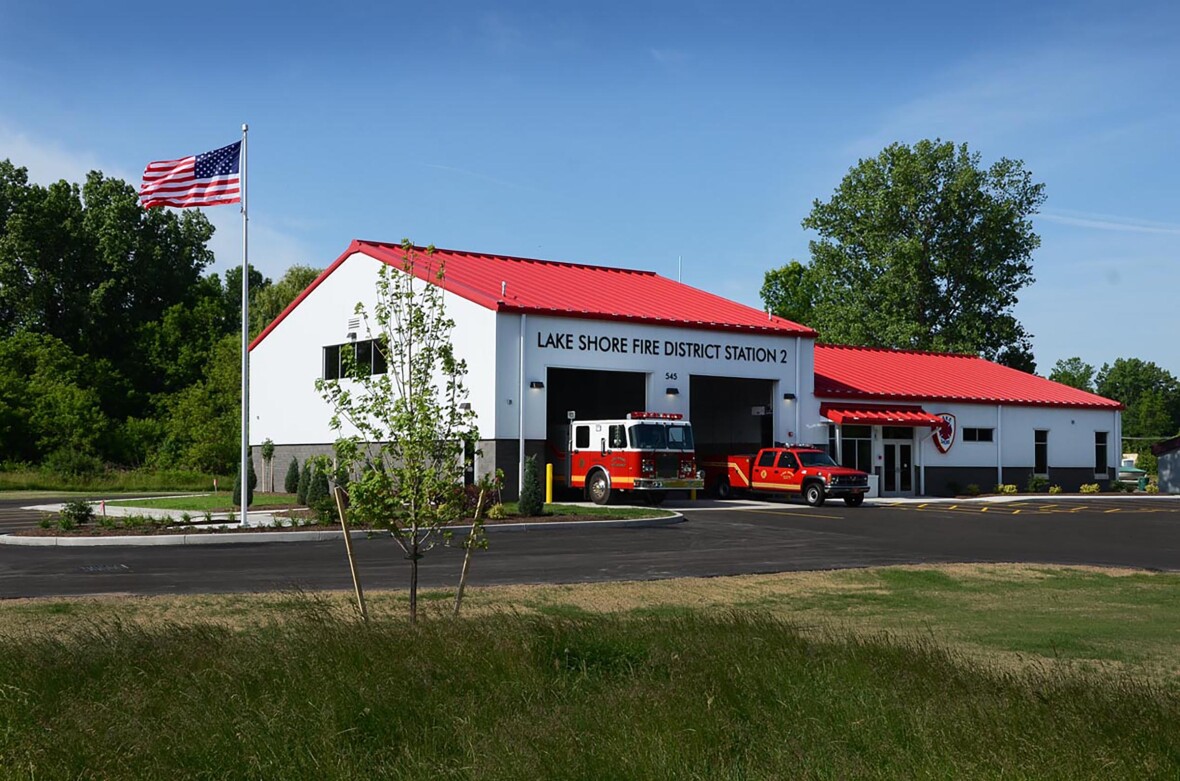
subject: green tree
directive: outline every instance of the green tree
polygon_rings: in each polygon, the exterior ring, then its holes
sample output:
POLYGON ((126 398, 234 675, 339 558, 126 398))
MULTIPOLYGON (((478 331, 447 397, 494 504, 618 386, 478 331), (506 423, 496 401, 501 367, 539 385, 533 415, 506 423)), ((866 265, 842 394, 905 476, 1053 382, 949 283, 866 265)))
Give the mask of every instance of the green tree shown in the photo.
POLYGON ((1123 437, 1167 438, 1180 431, 1180 384, 1175 376, 1153 363, 1136 358, 1120 359, 1105 365, 1097 372, 1096 387, 1098 394, 1122 402, 1126 407, 1123 417, 1123 437))
POLYGON ((402 245, 405 261, 400 271, 382 265, 372 315, 359 303, 356 309, 368 333, 383 337, 389 373, 372 375, 346 360, 346 376, 343 380, 317 381, 317 389, 334 409, 331 427, 340 432, 347 422, 359 435, 340 439, 336 448, 360 475, 350 485, 350 514, 363 522, 390 527, 410 562, 409 619, 416 623, 419 559, 444 537, 444 528, 464 514, 463 453, 478 440, 472 410, 459 407, 468 396, 464 383, 466 363, 455 355, 450 338, 455 322, 447 315, 443 288, 445 265, 434 257, 433 246, 421 251, 406 240, 402 245))
POLYGON ((215 474, 236 472, 240 454, 240 360, 241 342, 239 334, 223 336, 215 348, 201 380, 180 391, 160 399, 158 405, 163 423, 165 440, 157 459, 164 465, 178 466, 215 474))
POLYGON ((1044 201, 1044 186, 1033 181, 1021 162, 1003 158, 984 170, 978 154, 949 142, 922 140, 913 146, 894 142, 874 158, 861 160, 850 170, 827 203, 816 200, 803 226, 820 234, 810 245, 811 261, 805 273, 790 266, 767 281, 784 318, 809 311, 810 323, 825 341, 858 345, 973 353, 1029 372, 1035 368, 1029 336, 1012 314, 1020 290, 1033 281, 1031 254, 1041 243, 1029 220, 1044 201))
POLYGON ((298 504, 307 506, 308 493, 312 477, 313 461, 312 457, 305 460, 301 470, 296 490, 296 496, 298 504))
POLYGON ((322 270, 300 265, 295 265, 290 267, 278 281, 263 287, 251 294, 250 323, 250 337, 255 337, 280 315, 298 296, 318 278, 322 270))
POLYGON ((1079 357, 1058 360, 1047 379, 1085 391, 1094 392, 1095 388, 1094 384, 1095 368, 1091 365, 1086 363, 1079 357))
POLYGON ((792 259, 788 264, 780 268, 770 270, 765 273, 761 296, 768 311, 800 324, 810 324, 814 319, 813 305, 818 293, 817 286, 811 278, 808 267, 792 259))
POLYGON ((297 493, 299 487, 300 477, 300 471, 298 461, 293 455, 284 480, 284 489, 286 493, 292 494, 297 493))

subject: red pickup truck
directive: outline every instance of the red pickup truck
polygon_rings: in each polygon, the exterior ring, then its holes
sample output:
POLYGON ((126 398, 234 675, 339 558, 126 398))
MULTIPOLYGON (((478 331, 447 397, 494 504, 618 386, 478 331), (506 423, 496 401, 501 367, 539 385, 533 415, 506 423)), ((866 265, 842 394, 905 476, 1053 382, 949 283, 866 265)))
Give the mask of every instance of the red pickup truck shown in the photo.
POLYGON ((868 476, 865 472, 837 465, 824 451, 810 446, 788 445, 761 449, 757 454, 744 454, 701 460, 705 473, 705 485, 721 498, 729 498, 739 491, 750 493, 801 495, 810 506, 822 506, 828 497, 841 497, 848 506, 855 507, 861 505, 869 489, 868 476))

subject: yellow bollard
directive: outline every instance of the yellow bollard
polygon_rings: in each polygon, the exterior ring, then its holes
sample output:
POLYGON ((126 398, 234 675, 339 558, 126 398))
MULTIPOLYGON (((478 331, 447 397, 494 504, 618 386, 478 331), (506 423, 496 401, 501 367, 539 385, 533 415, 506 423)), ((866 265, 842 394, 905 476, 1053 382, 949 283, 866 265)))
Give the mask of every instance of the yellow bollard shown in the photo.
POLYGON ((690 492, 690 501, 696 501, 697 499, 697 490, 695 489, 691 489, 690 492))
POLYGON ((553 501, 553 464, 546 464, 546 483, 545 502, 550 505, 553 501))

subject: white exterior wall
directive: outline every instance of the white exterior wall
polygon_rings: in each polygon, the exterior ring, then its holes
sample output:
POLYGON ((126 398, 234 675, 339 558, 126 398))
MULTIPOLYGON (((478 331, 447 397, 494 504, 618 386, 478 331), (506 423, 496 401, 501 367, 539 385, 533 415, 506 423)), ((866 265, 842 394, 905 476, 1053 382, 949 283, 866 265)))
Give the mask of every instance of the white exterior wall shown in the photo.
MULTIPOLYGON (((338 435, 329 426, 332 410, 315 389, 315 381, 322 376, 323 347, 347 342, 347 321, 353 317, 358 301, 372 314, 379 271, 384 264, 362 253, 354 253, 329 275, 250 352, 250 439, 253 446, 269 438, 277 444, 324 444, 334 442, 338 435)), ((451 294, 445 293, 447 313, 457 323, 451 338, 457 357, 467 361, 468 372, 466 384, 481 433, 494 429, 492 388, 485 378, 495 371, 494 312, 451 294)), ((363 324, 357 335, 358 341, 375 337, 365 332, 363 324)), ((344 435, 356 433, 346 426, 340 433, 344 435)))
MULTIPOLYGON (((524 351, 524 439, 545 439, 546 389, 529 389, 530 381, 545 381, 550 368, 637 372, 647 374, 646 407, 647 411, 688 413, 691 405, 690 375, 701 375, 763 379, 776 382, 775 439, 786 440, 789 432, 797 435, 795 406, 799 404, 799 428, 819 426, 818 402, 814 402, 814 340, 791 337, 536 315, 523 316, 525 332, 524 351), (690 352, 694 345, 701 345, 701 356, 675 354, 681 344, 690 352), (766 360, 748 360, 740 354, 744 348, 747 352, 762 351, 766 360), (667 396, 664 389, 672 385, 679 387, 679 395, 667 396), (610 346, 616 349, 595 349, 593 339, 610 346), (782 401, 783 393, 795 393, 795 402, 782 401), (667 374, 676 374, 676 380, 667 379, 667 374)), ((520 395, 521 314, 501 313, 496 317, 495 438, 514 439, 519 437, 520 395)))
POLYGON ((927 467, 1003 466, 1013 468, 1031 468, 1034 464, 1034 430, 1048 430, 1048 464, 1050 468, 1084 468, 1094 466, 1095 432, 1107 431, 1107 461, 1112 476, 1117 468, 1121 450, 1120 412, 1108 410, 1072 409, 971 404, 950 404, 928 400, 920 404, 926 411, 935 414, 950 413, 956 416, 956 438, 948 453, 939 453, 927 429, 918 429, 921 442, 920 464, 927 467), (993 442, 966 442, 961 435, 964 428, 993 428, 993 442))

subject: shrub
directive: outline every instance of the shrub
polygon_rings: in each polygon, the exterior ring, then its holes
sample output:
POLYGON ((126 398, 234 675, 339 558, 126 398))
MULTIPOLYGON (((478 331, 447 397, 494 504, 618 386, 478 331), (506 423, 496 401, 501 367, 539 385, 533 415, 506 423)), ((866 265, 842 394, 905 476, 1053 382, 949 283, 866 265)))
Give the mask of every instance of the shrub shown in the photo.
POLYGON ((1018 493, 1017 486, 1013 484, 997 484, 994 491, 998 494, 1014 494, 1018 493))
POLYGON ((307 501, 307 494, 311 479, 312 473, 312 459, 308 458, 304 463, 301 470, 296 492, 298 505, 306 505, 307 501))
POLYGON ((334 502, 330 493, 326 459, 316 458, 306 492, 305 502, 306 506, 315 511, 321 522, 330 521, 334 506, 334 502))
POLYGON ((1048 490, 1050 494, 1055 495, 1060 494, 1064 491, 1060 485, 1051 485, 1048 490))
POLYGON ((1029 477, 1027 484, 1027 492, 1032 493, 1039 493, 1045 491, 1049 484, 1048 478, 1034 475, 1029 477))
POLYGON ((495 503, 488 509, 487 514, 488 519, 495 520, 502 520, 508 517, 508 513, 505 507, 502 503, 495 503))
POLYGON ((1159 494, 1159 488, 1158 483, 1154 482, 1149 482, 1145 488, 1145 492, 1149 494, 1159 494))
POLYGON ((957 481, 947 481, 947 489, 950 494, 956 496, 961 493, 961 487, 957 481))
MULTIPOLYGON (((257 485, 257 477, 253 465, 253 458, 247 458, 247 486, 246 497, 247 507, 252 505, 253 495, 255 489, 257 485)), ((232 498, 232 504, 237 507, 240 503, 241 492, 240 465, 239 467, 234 482, 232 498)))
POLYGON ((1084 494, 1096 494, 1100 492, 1100 486, 1098 483, 1082 484, 1079 491, 1084 494))
MULTIPOLYGON (((64 504, 60 513, 60 520, 68 519, 70 523, 69 529, 77 525, 84 525, 90 523, 94 520, 94 508, 90 503, 84 500, 74 500, 64 504)), ((64 529, 67 528, 59 522, 59 526, 64 529)))
POLYGON ((538 471, 536 456, 527 456, 518 506, 518 513, 523 516, 537 516, 543 513, 543 496, 538 471))
POLYGON ((297 493, 300 479, 300 471, 297 459, 293 456, 289 465, 284 481, 284 488, 286 493, 292 494, 297 493))
POLYGON ((966 494, 970 496, 979 496, 982 491, 981 487, 977 484, 971 483, 966 488, 966 494))
POLYGON ((89 478, 94 477, 102 473, 104 468, 101 460, 93 455, 66 448, 63 448, 52 453, 45 459, 44 468, 57 476, 89 478))

